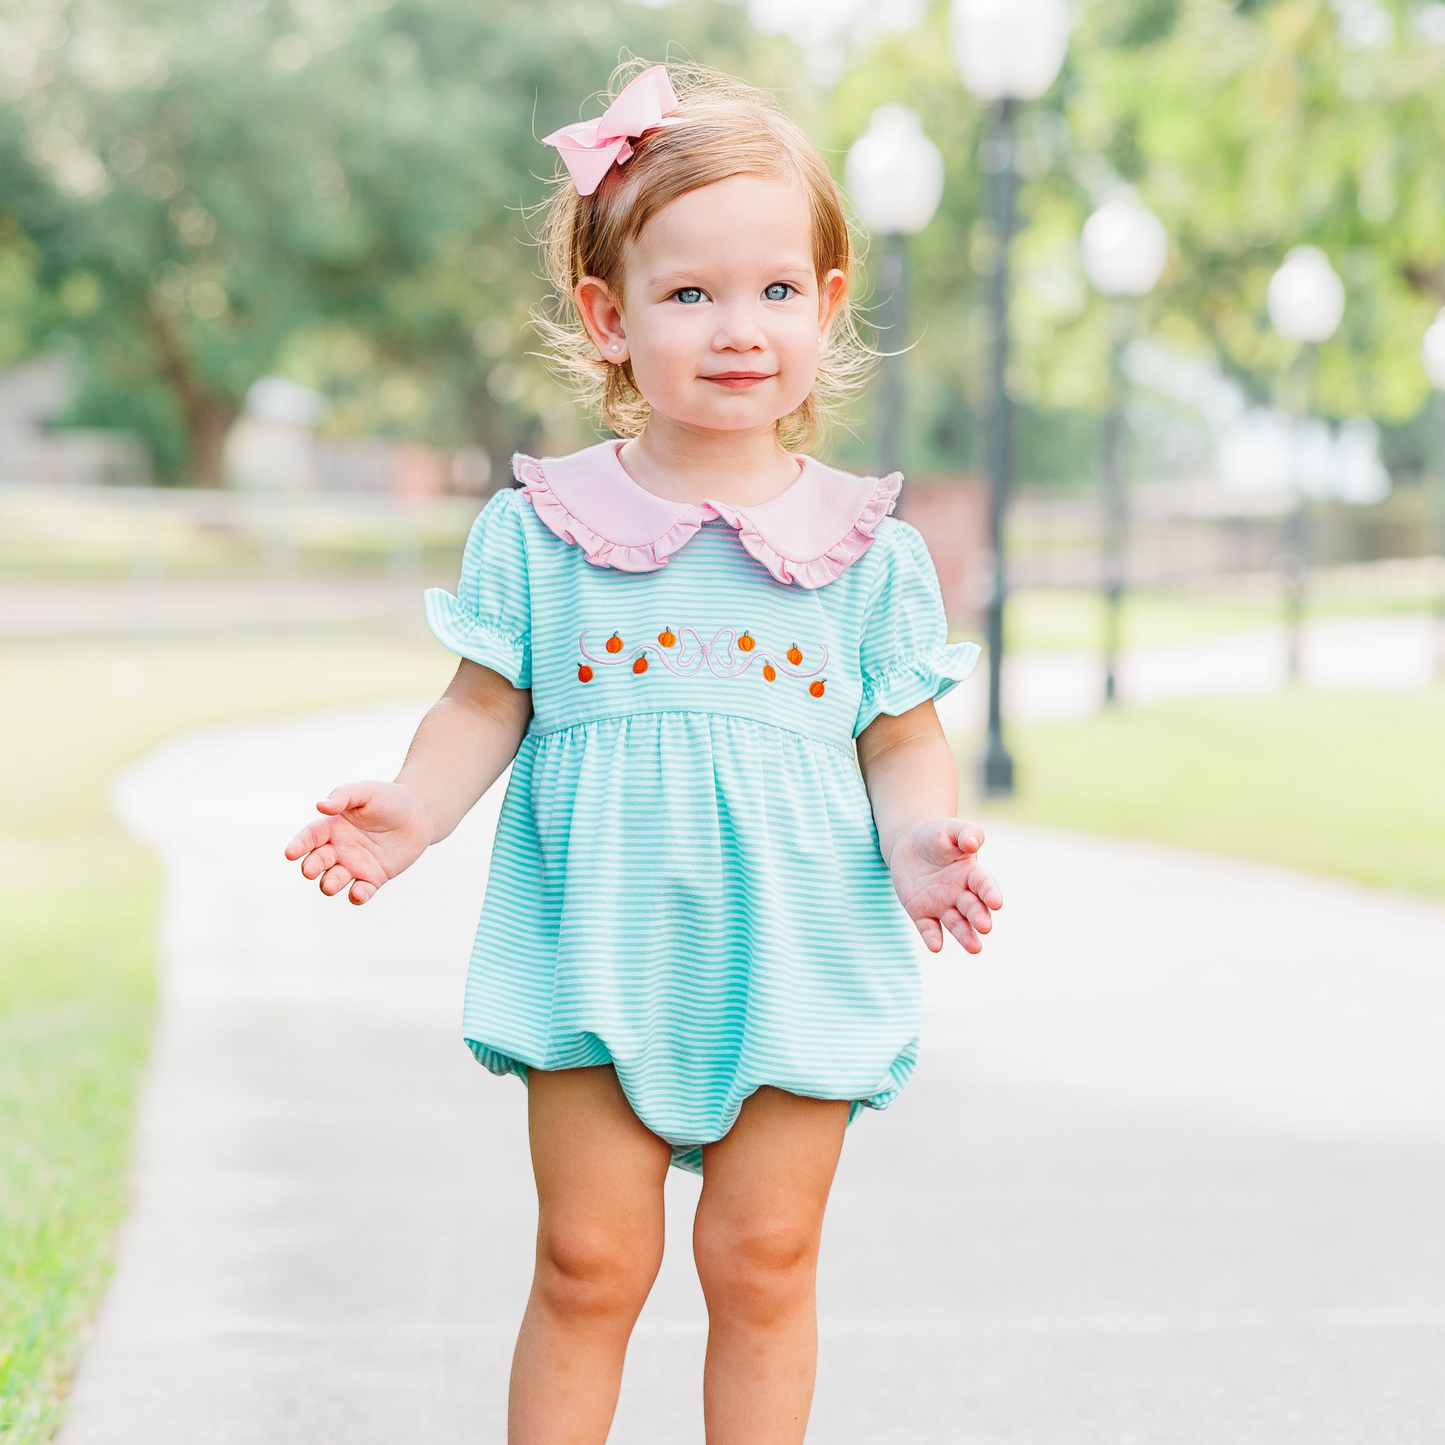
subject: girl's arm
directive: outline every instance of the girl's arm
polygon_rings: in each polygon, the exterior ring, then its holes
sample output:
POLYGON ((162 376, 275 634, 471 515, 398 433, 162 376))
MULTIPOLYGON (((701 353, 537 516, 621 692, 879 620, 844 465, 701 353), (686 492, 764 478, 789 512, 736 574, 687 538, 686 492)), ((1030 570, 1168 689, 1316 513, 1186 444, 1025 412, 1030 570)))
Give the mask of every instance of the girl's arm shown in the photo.
POLYGON ((879 715, 857 738, 859 764, 870 799, 882 852, 900 899, 931 951, 940 951, 946 929, 971 953, 982 951, 981 935, 992 929, 991 911, 1003 906, 997 883, 979 865, 976 855, 984 839, 980 827, 957 819, 958 786, 956 765, 931 701, 898 716, 879 715))
POLYGON ((339 787, 316 806, 326 816, 302 829, 285 850, 289 860, 301 859, 303 876, 319 880, 322 892, 333 896, 348 887, 351 902, 364 904, 382 884, 408 867, 430 844, 446 837, 512 761, 531 717, 531 691, 515 688, 497 673, 465 659, 442 697, 429 711, 418 728, 396 782, 365 781, 339 787))

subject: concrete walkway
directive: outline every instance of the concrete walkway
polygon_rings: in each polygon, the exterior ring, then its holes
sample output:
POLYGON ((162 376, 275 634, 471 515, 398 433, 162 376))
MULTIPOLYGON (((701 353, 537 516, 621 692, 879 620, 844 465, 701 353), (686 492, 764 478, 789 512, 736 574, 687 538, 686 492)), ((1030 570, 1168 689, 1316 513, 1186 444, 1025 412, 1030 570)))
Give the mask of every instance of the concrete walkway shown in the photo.
MULTIPOLYGON (((1431 614, 1412 614, 1320 618, 1305 624, 1300 669, 1304 686, 1320 689, 1402 690, 1425 687, 1445 673, 1445 629, 1431 614)), ((1187 641, 1125 649, 1121 657, 1118 681, 1120 699, 1129 704, 1149 704, 1176 698, 1266 693, 1284 686, 1287 680, 1287 637, 1284 627, 1270 624, 1187 641)), ((1104 692, 1104 664, 1097 650, 1005 654, 1004 713, 1017 723, 1085 719, 1099 710, 1104 692)), ((986 668, 982 668, 939 704, 940 715, 951 733, 982 729, 987 714, 986 668)))
MULTIPOLYGON (((850 1135, 829 1221, 821 1279, 822 1363, 811 1440, 824 1445, 1422 1445, 1445 1437, 1445 908, 1275 869, 1063 833, 998 825, 988 846, 1009 904, 981 962, 954 950, 928 964, 925 1057, 914 1083, 888 1115, 866 1115, 850 1135)), ((114 1283, 78 1380, 64 1445, 482 1445, 502 1441, 508 1353, 527 1287, 533 1218, 521 1087, 480 1071, 457 1038, 462 973, 485 871, 492 800, 417 868, 360 911, 321 899, 279 855, 286 838, 333 782, 394 769, 418 709, 393 707, 198 732, 166 746, 129 772, 116 792, 121 815, 165 858, 164 1006, 143 1117, 135 1199, 114 1283)), ((704 1318, 685 1247, 695 1180, 673 1173, 669 1259, 636 1335, 614 1438, 621 1445, 697 1445, 704 1318)))

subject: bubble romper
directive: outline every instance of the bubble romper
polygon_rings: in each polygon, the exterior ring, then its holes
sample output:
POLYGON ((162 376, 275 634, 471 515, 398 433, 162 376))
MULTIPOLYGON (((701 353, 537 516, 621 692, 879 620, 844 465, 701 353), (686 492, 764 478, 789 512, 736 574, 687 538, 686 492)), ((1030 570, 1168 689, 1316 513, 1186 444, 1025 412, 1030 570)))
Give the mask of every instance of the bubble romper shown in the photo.
POLYGON ((635 484, 609 441, 562 459, 516 458, 517 487, 495 494, 478 517, 467 544, 457 594, 426 592, 428 625, 447 647, 532 692, 533 717, 511 768, 465 993, 464 1036, 478 1060, 497 1074, 611 1064, 639 1120, 671 1145, 675 1164, 700 1170, 702 1145, 725 1136, 746 1099, 761 1086, 882 1109, 899 1094, 916 1064, 920 1022, 919 942, 890 885, 853 741, 880 714, 897 715, 942 695, 973 670, 977 645, 950 644, 936 576, 920 534, 890 516, 902 478, 860 478, 802 457, 798 481, 759 507, 667 502, 635 484))

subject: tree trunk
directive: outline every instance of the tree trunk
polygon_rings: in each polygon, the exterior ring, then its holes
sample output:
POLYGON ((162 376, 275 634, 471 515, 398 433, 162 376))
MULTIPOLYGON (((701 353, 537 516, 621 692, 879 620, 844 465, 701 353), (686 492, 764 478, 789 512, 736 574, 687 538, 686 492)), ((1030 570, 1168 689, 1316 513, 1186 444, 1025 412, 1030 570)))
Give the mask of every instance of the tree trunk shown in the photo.
POLYGON ((230 428, 237 415, 237 408, 229 402, 210 393, 183 402, 190 446, 190 464, 194 485, 205 488, 219 488, 225 483, 224 443, 230 428))
POLYGON ((157 354, 161 376, 180 407, 187 431, 191 484, 204 488, 219 488, 225 482, 224 445, 227 434, 240 409, 233 400, 212 390, 196 370, 191 357, 170 319, 152 306, 148 311, 148 326, 157 354))

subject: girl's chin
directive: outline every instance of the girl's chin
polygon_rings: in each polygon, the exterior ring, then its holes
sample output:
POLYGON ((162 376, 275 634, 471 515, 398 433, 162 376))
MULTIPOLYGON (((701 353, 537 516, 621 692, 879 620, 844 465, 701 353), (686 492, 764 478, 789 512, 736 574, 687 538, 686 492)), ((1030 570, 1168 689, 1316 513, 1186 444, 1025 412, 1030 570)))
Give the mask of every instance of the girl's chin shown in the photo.
POLYGON ((796 409, 807 398, 780 398, 775 388, 740 390, 728 390, 710 387, 710 394, 688 400, 693 404, 679 407, 672 415, 686 419, 689 424, 735 430, 771 425, 796 409))
POLYGON ((774 407, 741 409, 712 409, 669 418, 675 423, 693 431, 719 433, 744 433, 773 428, 787 413, 778 413, 774 407))

